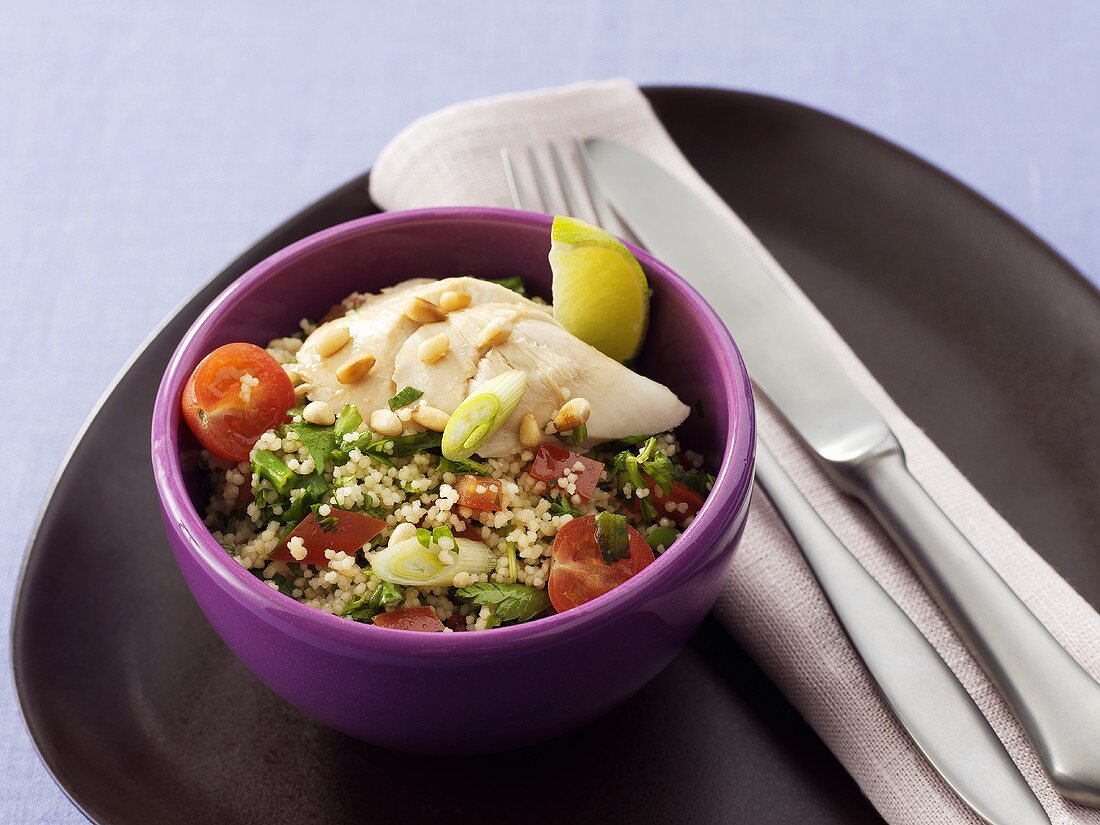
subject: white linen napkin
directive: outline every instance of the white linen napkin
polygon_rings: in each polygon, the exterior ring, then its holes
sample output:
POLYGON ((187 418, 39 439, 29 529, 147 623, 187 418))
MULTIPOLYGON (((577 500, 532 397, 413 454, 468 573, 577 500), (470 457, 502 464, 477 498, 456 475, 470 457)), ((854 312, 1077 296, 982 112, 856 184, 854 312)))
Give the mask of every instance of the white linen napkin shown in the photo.
MULTIPOLYGON (((609 137, 645 152, 686 181, 728 219, 730 231, 748 237, 818 325, 851 376, 882 413, 903 444, 913 473, 944 511, 1064 645, 1093 676, 1100 676, 1100 616, 1021 539, 918 427, 906 417, 826 321, 740 221, 683 158, 634 83, 618 80, 488 98, 452 106, 415 121, 384 148, 371 174, 371 196, 385 210, 445 205, 511 206, 500 159, 501 147, 545 146, 550 139, 567 146, 572 134, 609 137)), ((745 536, 715 609, 716 615, 779 686, 846 767, 883 817, 894 825, 979 824, 917 752, 877 694, 798 551, 763 495, 755 496, 745 536)), ((1054 791, 1015 718, 875 521, 860 506, 837 491, 767 403, 758 399, 759 433, 828 524, 921 629, 969 690, 1039 797, 1055 825, 1100 822, 1100 813, 1066 801, 1054 791)))

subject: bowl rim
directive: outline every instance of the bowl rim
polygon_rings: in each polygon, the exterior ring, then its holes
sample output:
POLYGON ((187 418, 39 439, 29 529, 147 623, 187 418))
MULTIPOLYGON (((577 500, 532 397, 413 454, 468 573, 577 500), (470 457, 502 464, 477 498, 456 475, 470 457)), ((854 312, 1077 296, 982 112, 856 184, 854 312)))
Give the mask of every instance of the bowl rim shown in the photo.
POLYGON ((708 548, 725 535, 746 503, 752 488, 755 455, 756 425, 752 392, 747 369, 728 329, 701 295, 667 265, 632 244, 626 244, 645 269, 685 299, 702 327, 717 344, 721 381, 728 414, 727 442, 711 493, 693 523, 682 533, 676 552, 661 555, 641 572, 613 590, 577 608, 518 625, 495 628, 491 632, 429 633, 396 630, 347 620, 309 606, 274 590, 235 561, 213 538, 187 492, 178 452, 179 396, 190 373, 190 366, 207 353, 198 351, 198 338, 208 325, 215 325, 231 308, 243 302, 275 272, 299 258, 358 234, 444 222, 488 222, 504 226, 543 227, 549 236, 551 215, 488 207, 433 207, 372 215, 348 221, 307 236, 259 262, 218 295, 187 330, 172 355, 157 392, 152 419, 151 443, 154 480, 168 530, 175 533, 212 581, 251 611, 297 635, 307 637, 322 645, 405 659, 411 655, 468 659, 472 655, 511 652, 542 640, 547 642, 596 630, 607 618, 625 613, 658 590, 688 578, 712 557, 708 548))

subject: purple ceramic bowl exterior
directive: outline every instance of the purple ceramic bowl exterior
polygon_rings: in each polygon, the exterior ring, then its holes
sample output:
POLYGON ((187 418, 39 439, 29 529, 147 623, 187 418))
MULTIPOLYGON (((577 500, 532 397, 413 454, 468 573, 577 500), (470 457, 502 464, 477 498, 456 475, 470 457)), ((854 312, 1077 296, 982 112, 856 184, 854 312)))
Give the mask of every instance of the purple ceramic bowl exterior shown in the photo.
POLYGON ((653 321, 639 370, 671 385, 686 401, 702 400, 704 413, 683 427, 683 441, 721 467, 706 506, 672 549, 623 586, 579 608, 521 625, 484 632, 435 634, 389 630, 336 618, 279 594, 236 563, 211 537, 192 501, 193 477, 180 458, 192 441, 178 411, 182 386, 200 359, 217 346, 236 340, 263 343, 296 327, 299 317, 317 317, 351 291, 373 291, 411 277, 474 274, 486 277, 523 276, 540 293, 549 294, 549 217, 535 214, 483 208, 440 208, 371 216, 316 233, 260 263, 217 298, 190 329, 173 356, 157 395, 152 428, 152 462, 170 544, 186 581, 211 624, 235 654, 267 685, 311 717, 350 735, 395 749, 437 753, 500 750, 525 745, 572 730, 621 703, 660 671, 679 650, 713 604, 746 520, 753 473, 755 426, 749 378, 727 330, 700 296, 659 261, 634 248, 654 290, 653 321))

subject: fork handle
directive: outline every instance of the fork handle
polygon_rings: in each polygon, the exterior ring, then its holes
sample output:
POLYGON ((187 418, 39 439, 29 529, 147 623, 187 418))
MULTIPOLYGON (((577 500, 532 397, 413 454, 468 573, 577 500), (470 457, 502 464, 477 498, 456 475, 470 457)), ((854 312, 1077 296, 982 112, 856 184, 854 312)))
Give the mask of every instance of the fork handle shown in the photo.
POLYGON ((1052 781, 1062 794, 1081 804, 1100 808, 1100 685, 1074 660, 940 509, 909 471, 900 445, 895 440, 864 461, 848 465, 842 472, 844 490, 860 498, 887 530, 911 565, 1005 697, 1030 737, 1052 781))

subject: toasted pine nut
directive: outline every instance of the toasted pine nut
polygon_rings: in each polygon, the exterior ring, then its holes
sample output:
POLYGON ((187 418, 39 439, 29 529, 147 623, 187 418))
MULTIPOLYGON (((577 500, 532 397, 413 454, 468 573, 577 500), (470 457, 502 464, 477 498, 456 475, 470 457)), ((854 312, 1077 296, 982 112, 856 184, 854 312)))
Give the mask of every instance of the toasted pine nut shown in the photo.
POLYGON ((296 397, 304 397, 309 393, 316 389, 316 385, 311 383, 302 383, 295 386, 294 390, 296 397))
POLYGON ((339 368, 336 373, 337 380, 342 384, 353 384, 361 380, 367 376, 375 366, 376 360, 373 355, 368 354, 350 362, 339 368))
POLYGON ((555 426, 559 432, 567 432, 587 423, 591 414, 591 405, 586 399, 578 397, 566 402, 559 410, 554 419, 555 426))
POLYGON ((387 545, 392 546, 415 537, 417 532, 416 526, 407 522, 403 522, 395 526, 387 545))
POLYGON ((527 448, 534 448, 538 447, 541 441, 541 431, 534 415, 530 413, 525 413, 521 418, 518 437, 521 445, 527 448))
POLYGON ((345 346, 350 339, 350 333, 348 327, 344 325, 333 325, 321 330, 316 336, 315 351, 323 358, 333 355, 345 346))
POLYGON ((449 419, 449 415, 440 409, 426 405, 422 405, 413 411, 412 420, 429 430, 437 432, 442 432, 445 428, 449 419))
POLYGON ((479 347, 483 349, 503 344, 510 336, 513 330, 512 322, 500 317, 493 319, 484 327, 479 336, 478 343, 479 347))
POLYGON ((417 296, 412 301, 406 309, 404 314, 411 320, 420 324, 425 324, 432 323, 444 320, 446 316, 444 312, 435 304, 421 297, 417 296))
POLYGON ((440 296, 439 301, 439 307, 443 312, 448 313, 463 309, 469 306, 472 300, 470 295, 464 292, 448 290, 443 292, 440 296))
POLYGON ((417 351, 419 360, 427 364, 433 364, 441 359, 448 353, 450 346, 450 339, 446 333, 441 333, 425 340, 420 344, 417 351))
POLYGON ((327 402, 323 401, 313 401, 306 405, 303 411, 302 416, 305 421, 315 424, 325 426, 333 424, 336 418, 335 414, 327 402))
POLYGON ((372 412, 369 418, 369 428, 372 432, 385 437, 395 437, 400 435, 405 425, 394 411, 387 409, 379 409, 372 412))

